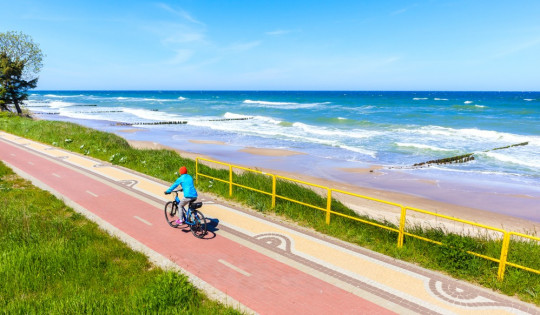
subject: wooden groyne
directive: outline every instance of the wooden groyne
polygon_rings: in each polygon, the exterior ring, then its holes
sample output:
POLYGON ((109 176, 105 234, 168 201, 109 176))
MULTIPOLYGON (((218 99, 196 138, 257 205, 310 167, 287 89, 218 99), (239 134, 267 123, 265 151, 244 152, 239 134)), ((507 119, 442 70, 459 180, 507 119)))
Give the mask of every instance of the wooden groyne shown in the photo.
MULTIPOLYGON (((474 155, 477 153, 470 153, 446 158, 433 160, 428 161, 414 164, 409 168, 414 168, 435 165, 449 164, 456 163, 464 163, 475 160, 474 155)), ((522 146, 528 145, 529 142, 523 142, 521 143, 490 149, 481 152, 487 152, 505 149, 513 147, 522 146)), ((396 168, 406 168, 408 167, 393 167, 396 168)))
MULTIPOLYGON (((114 125, 121 126, 144 125, 175 125, 186 124, 189 122, 187 121, 160 121, 158 122, 144 122, 122 123, 117 123, 114 125)), ((240 118, 226 118, 220 119, 200 120, 203 121, 209 121, 213 122, 226 121, 231 121, 246 120, 253 119, 253 117, 244 117, 240 118)))
MULTIPOLYGON (((120 110, 118 111, 94 111, 84 112, 80 111, 76 112, 71 112, 74 113, 92 114, 94 113, 117 113, 124 112, 120 110)), ((58 115, 61 113, 57 112, 35 112, 35 114, 46 115, 58 115)))

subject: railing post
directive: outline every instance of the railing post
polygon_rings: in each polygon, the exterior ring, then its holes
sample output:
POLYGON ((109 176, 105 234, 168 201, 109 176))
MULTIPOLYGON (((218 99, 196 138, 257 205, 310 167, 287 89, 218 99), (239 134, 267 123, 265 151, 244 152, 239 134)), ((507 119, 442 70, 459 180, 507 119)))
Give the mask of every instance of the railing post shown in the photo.
POLYGON ((400 248, 403 246, 404 240, 404 230, 406 222, 406 208, 403 206, 401 206, 400 224, 399 228, 398 241, 397 247, 400 248))
POLYGON ((229 165, 229 172, 230 170, 229 179, 229 195, 232 196, 233 192, 233 180, 232 169, 232 165, 229 165))
POLYGON ((327 207, 326 220, 326 224, 330 224, 330 218, 331 212, 330 214, 331 209, 331 205, 332 199, 331 189, 327 188, 328 192, 327 197, 327 207))
POLYGON ((276 176, 274 175, 272 175, 273 180, 272 181, 272 208, 275 208, 276 194, 276 176))
POLYGON ((501 251, 501 255, 499 264, 498 273, 498 280, 501 281, 504 279, 505 270, 507 259, 508 252, 509 248, 510 236, 509 232, 505 232, 504 234, 501 251))
POLYGON ((196 165, 195 165, 196 167, 195 176, 196 174, 195 183, 198 184, 198 174, 199 176, 198 167, 198 163, 199 159, 197 156, 196 161, 196 165))

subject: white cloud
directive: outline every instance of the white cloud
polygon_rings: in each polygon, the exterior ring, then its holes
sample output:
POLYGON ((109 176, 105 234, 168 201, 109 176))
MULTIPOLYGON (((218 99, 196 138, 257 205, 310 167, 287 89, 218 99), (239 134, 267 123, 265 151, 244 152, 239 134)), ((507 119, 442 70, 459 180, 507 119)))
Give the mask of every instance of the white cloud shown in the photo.
POLYGON ((187 49, 179 49, 175 51, 175 56, 166 62, 168 64, 175 65, 182 64, 186 62, 193 56, 194 52, 194 51, 187 49))
POLYGON ((241 52, 245 51, 250 50, 258 46, 263 42, 261 41, 250 41, 252 42, 241 43, 237 43, 233 44, 230 46, 225 48, 224 51, 241 52))
POLYGON ((175 15, 180 17, 185 20, 195 24, 204 25, 206 25, 205 24, 196 19, 187 12, 182 9, 174 9, 168 5, 164 3, 157 3, 157 6, 175 15))
POLYGON ((275 36, 279 36, 291 33, 294 31, 290 30, 283 30, 279 29, 279 30, 270 31, 265 33, 266 35, 275 36))

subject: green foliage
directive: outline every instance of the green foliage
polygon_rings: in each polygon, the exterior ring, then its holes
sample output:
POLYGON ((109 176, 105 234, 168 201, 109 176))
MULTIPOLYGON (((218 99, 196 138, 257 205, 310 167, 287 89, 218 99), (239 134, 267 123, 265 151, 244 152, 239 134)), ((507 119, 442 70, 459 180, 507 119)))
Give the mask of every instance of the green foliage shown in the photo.
POLYGON ((35 78, 40 71, 43 65, 43 54, 37 43, 34 43, 31 37, 21 32, 9 31, 0 34, 0 53, 5 53, 12 62, 22 62, 25 68, 23 76, 24 79, 31 80, 35 78))
POLYGON ((23 114, 20 105, 28 96, 27 91, 36 87, 38 79, 37 76, 42 66, 42 61, 43 55, 37 44, 33 43, 31 37, 22 33, 12 32, 9 31, 5 33, 0 33, 0 110, 8 110, 8 104, 14 104, 18 114, 23 114))
POLYGON ((459 271, 467 268, 471 265, 473 257, 472 255, 467 253, 467 251, 473 251, 475 243, 473 239, 452 233, 445 236, 443 243, 443 246, 438 246, 438 263, 452 271, 459 271))
POLYGON ((8 57, 6 53, 2 52, 0 54, 0 105, 2 110, 8 110, 7 104, 14 104, 19 115, 23 113, 22 112, 20 105, 23 101, 27 99, 28 95, 27 93, 28 89, 35 88, 37 84, 37 79, 33 79, 28 81, 22 78, 23 74, 24 65, 23 61, 13 61, 8 57))
POLYGON ((149 311, 157 311, 161 313, 165 312, 176 311, 187 312, 196 310, 201 305, 201 297, 199 292, 188 282, 187 277, 174 272, 166 272, 155 277, 152 282, 146 287, 141 296, 142 305, 142 310, 149 311))

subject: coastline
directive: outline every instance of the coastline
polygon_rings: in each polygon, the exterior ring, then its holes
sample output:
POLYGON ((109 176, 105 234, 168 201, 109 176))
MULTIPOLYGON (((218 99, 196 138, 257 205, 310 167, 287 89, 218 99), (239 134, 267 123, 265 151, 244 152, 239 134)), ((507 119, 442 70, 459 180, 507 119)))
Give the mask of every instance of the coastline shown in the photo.
MULTIPOLYGON (((534 235, 540 230, 540 223, 532 221, 478 209, 432 200, 417 196, 396 192, 357 186, 293 172, 286 172, 262 167, 257 169, 266 172, 298 180, 374 198, 398 203, 408 207, 417 208, 497 228, 534 235)), ((361 215, 367 215, 375 219, 386 220, 395 224, 399 224, 400 208, 386 206, 381 204, 375 205, 370 201, 345 195, 333 196, 361 215)), ((491 235, 497 235, 483 229, 477 229, 469 225, 419 213, 412 213, 408 212, 408 224, 419 225, 426 227, 440 227, 451 232, 470 234, 491 235)), ((149 141, 127 140, 134 148, 145 149, 166 149, 178 152, 181 156, 193 159, 200 157, 208 159, 214 159, 211 157, 191 152, 149 141)), ((369 172, 379 167, 375 166, 370 168, 348 170, 353 173, 371 174, 371 176, 378 176, 376 171, 369 172)), ((253 155, 268 155, 268 149, 250 147, 248 152, 253 155)), ((248 165, 238 165, 244 167, 251 167, 248 165)), ((427 183, 428 186, 434 183, 427 183)))
MULTIPOLYGON (((200 134, 182 130, 168 130, 148 128, 115 126, 111 121, 80 119, 64 117, 55 117, 51 120, 69 121, 118 135, 140 148, 164 148, 178 151, 181 155, 193 159, 200 157, 255 169, 320 185, 401 204, 495 227, 536 235, 540 229, 540 192, 533 186, 527 191, 520 190, 524 187, 498 189, 487 182, 472 182, 467 178, 460 178, 456 181, 444 176, 423 176, 422 170, 411 171, 398 169, 389 169, 379 165, 317 157, 298 151, 294 148, 261 148, 249 147, 249 142, 241 146, 232 144, 217 138, 212 132, 200 134)), ((375 212, 369 204, 359 204, 356 197, 354 202, 349 200, 343 201, 362 214, 366 213, 376 219, 385 219, 393 223, 398 222, 399 212, 394 209, 379 208, 375 212)), ((442 222, 448 227, 447 220, 431 218, 425 221, 425 216, 418 214, 406 216, 414 223, 437 226, 442 222)), ((462 225, 458 224, 457 228, 462 230, 462 225)))

